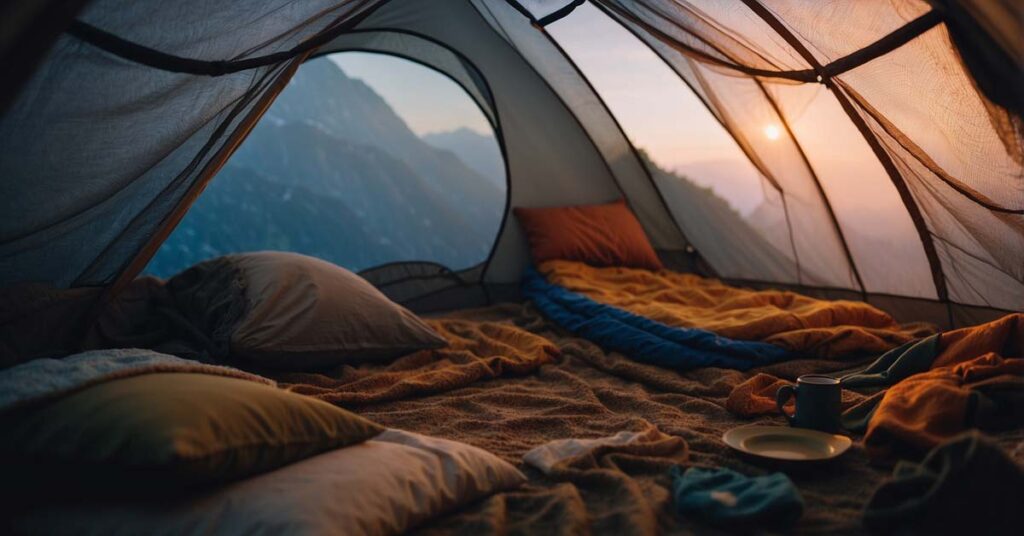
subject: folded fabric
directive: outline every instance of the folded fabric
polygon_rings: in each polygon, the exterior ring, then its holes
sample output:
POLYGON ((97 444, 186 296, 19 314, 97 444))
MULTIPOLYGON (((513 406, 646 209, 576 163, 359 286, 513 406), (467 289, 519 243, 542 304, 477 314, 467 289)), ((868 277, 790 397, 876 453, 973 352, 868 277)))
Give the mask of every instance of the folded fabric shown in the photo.
POLYGON ((680 465, 671 469, 672 489, 675 508, 679 515, 696 519, 706 523, 732 529, 754 528, 759 527, 784 528, 796 522, 803 513, 804 503, 799 491, 786 475, 778 473, 755 477, 748 477, 726 468, 692 468, 684 470, 680 465))
POLYGON ((1024 313, 1013 313, 984 324, 946 332, 940 334, 940 351, 933 363, 933 367, 941 367, 963 362, 989 352, 1006 357, 1024 357, 1024 313))
POLYGON ((546 474, 551 474, 556 466, 581 456, 590 455, 599 450, 609 451, 618 450, 631 450, 625 447, 646 444, 651 444, 668 441, 682 443, 680 439, 661 433, 656 427, 652 426, 646 430, 637 432, 623 431, 611 436, 593 439, 583 439, 571 438, 552 441, 532 449, 523 456, 523 461, 546 474))
MULTIPOLYGON (((543 521, 532 529, 518 532, 531 533, 539 531, 546 533, 581 534, 649 535, 663 532, 659 517, 671 498, 663 491, 671 485, 669 471, 673 466, 689 462, 689 446, 683 438, 666 434, 650 423, 638 423, 639 430, 591 440, 566 439, 547 443, 523 457, 525 462, 542 469, 546 481, 559 483, 554 489, 565 500, 557 503, 537 504, 537 519, 543 521)), ((458 532, 476 533, 460 526, 458 532)))
POLYGON ((926 534, 1018 534, 1024 524, 1024 511, 1021 507, 1021 492, 1024 488, 1024 469, 1012 460, 996 445, 975 430, 949 440, 933 449, 921 463, 901 462, 895 468, 892 478, 878 488, 867 505, 863 518, 865 525, 878 530, 911 532, 926 534))
POLYGON ((865 369, 842 377, 842 384, 844 388, 857 388, 888 387, 914 374, 925 371, 931 368, 936 357, 940 353, 939 334, 906 343, 885 353, 865 369))
POLYGON ((673 328, 699 328, 729 339, 766 342, 799 354, 820 357, 837 357, 880 353, 934 332, 934 327, 922 325, 900 325, 889 315, 867 303, 841 300, 832 301, 815 299, 794 293, 774 290, 758 291, 733 287, 716 280, 667 270, 654 271, 628 268, 598 268, 577 262, 554 260, 540 263, 538 269, 548 282, 602 304, 614 307, 673 328))
POLYGON ((868 423, 864 441, 868 454, 874 459, 893 457, 918 458, 930 449, 972 427, 1000 428, 1024 425, 1024 358, 1005 358, 990 352, 963 363, 935 368, 908 378, 890 388, 882 398, 868 423))
POLYGON ((0 413, 33 404, 48 401, 97 384, 116 379, 161 372, 200 373, 234 378, 274 385, 272 380, 225 366, 210 365, 144 349, 110 349, 85 352, 58 359, 40 358, 0 371, 0 413))
POLYGON ((445 318, 426 320, 427 324, 443 336, 449 343, 447 347, 434 350, 425 350, 401 357, 387 364, 364 363, 358 366, 344 366, 320 373, 272 372, 273 377, 289 390, 341 405, 377 403, 451 391, 484 380, 509 375, 528 374, 555 360, 561 351, 549 340, 510 323, 445 318))
MULTIPOLYGON (((879 459, 896 455, 918 457, 938 443, 970 427, 995 428, 1019 426, 1024 418, 1024 397, 1018 357, 1024 354, 1024 314, 1011 314, 989 323, 942 333, 906 343, 884 354, 863 370, 843 377, 843 427, 854 432, 867 432, 865 443, 872 458, 879 459), (887 388, 889 390, 865 396, 850 389, 887 388)), ((777 412, 774 399, 776 389, 787 383, 767 374, 758 374, 732 389, 726 405, 731 413, 747 417, 777 412)))
POLYGON ((718 367, 745 370, 794 358, 795 354, 772 344, 732 340, 701 329, 672 327, 609 305, 599 303, 584 296, 548 282, 534 270, 529 269, 524 278, 522 287, 524 296, 533 301, 546 317, 564 328, 593 342, 605 349, 619 352, 638 361, 682 371, 700 367, 718 367))
POLYGON ((1020 358, 1024 356, 1024 314, 1014 313, 984 324, 946 332, 901 346, 885 354, 863 371, 843 377, 843 387, 891 387, 881 396, 875 396, 848 410, 843 417, 844 428, 865 433, 867 453, 874 459, 901 456, 918 458, 934 446, 968 428, 978 427, 989 429, 1023 425, 1024 393, 1020 358))

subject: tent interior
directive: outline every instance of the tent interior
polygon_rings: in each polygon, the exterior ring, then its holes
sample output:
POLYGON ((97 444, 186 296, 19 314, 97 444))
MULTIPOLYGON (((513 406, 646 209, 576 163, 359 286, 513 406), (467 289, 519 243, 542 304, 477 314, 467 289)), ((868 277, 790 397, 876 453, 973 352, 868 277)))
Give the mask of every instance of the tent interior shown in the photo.
POLYGON ((0 389, 0 457, 11 502, 0 508, 11 533, 590 533, 643 534, 762 530, 852 533, 877 530, 1017 532, 1024 477, 1024 6, 1013 0, 376 0, 237 1, 13 0, 0 7, 0 52, 8 71, 0 85, 0 389))

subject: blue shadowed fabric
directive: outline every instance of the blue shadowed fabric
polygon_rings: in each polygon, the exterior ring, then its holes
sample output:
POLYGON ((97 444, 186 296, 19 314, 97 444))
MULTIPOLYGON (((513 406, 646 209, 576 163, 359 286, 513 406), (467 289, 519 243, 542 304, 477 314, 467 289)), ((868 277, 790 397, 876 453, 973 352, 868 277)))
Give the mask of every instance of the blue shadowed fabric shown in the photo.
POLYGON ((763 476, 749 477, 728 469, 720 468, 705 469, 676 466, 671 469, 673 503, 677 514, 685 518, 691 518, 713 525, 734 529, 764 527, 781 528, 794 524, 802 515, 804 507, 803 499, 790 479, 782 473, 775 473, 763 476))
POLYGON ((548 319, 579 336, 583 337, 607 350, 619 352, 637 361, 682 371, 703 367, 716 367, 743 370, 793 359, 797 355, 787 350, 767 343, 736 340, 720 336, 710 331, 693 328, 676 328, 618 308, 597 302, 585 296, 548 282, 535 268, 529 267, 521 284, 524 296, 532 301, 548 319))

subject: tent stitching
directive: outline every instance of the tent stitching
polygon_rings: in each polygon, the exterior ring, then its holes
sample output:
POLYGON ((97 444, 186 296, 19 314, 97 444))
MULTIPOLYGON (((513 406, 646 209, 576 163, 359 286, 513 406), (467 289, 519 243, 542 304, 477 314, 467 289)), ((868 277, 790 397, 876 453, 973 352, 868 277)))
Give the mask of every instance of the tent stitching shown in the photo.
POLYGON ((373 4, 358 15, 348 17, 325 28, 291 49, 262 56, 237 60, 202 60, 174 55, 128 40, 78 19, 73 20, 67 32, 71 35, 118 57, 153 68, 173 72, 216 77, 281 63, 312 51, 347 31, 369 16, 380 7, 388 2, 385 0, 360 0, 364 4, 373 4))
MULTIPOLYGON (((649 183, 652 189, 656 194, 663 208, 675 226, 686 245, 690 249, 699 257, 700 253, 689 240, 680 222, 671 209, 660 188, 657 184, 652 174, 641 157, 638 150, 626 134, 621 124, 589 79, 570 56, 542 25, 537 28, 563 56, 591 91, 620 133, 626 145, 630 148, 631 152, 649 183)), ((711 275, 715 275, 715 270, 706 261, 702 264, 711 271, 711 275)))

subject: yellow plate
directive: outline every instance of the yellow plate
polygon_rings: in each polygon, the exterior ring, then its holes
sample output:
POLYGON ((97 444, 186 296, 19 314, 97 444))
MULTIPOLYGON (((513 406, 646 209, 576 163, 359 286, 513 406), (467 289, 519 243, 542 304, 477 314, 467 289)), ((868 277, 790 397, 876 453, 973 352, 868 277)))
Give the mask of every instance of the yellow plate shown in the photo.
POLYGON ((806 429, 780 426, 747 425, 731 429, 724 434, 722 438, 727 445, 739 451, 755 456, 777 460, 796 461, 819 461, 837 457, 845 452, 853 443, 848 437, 806 429))

